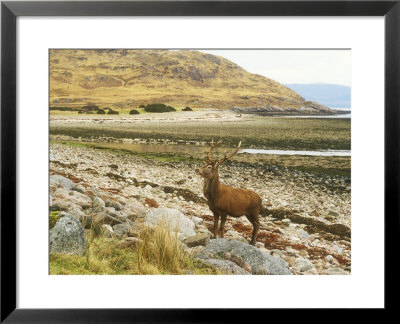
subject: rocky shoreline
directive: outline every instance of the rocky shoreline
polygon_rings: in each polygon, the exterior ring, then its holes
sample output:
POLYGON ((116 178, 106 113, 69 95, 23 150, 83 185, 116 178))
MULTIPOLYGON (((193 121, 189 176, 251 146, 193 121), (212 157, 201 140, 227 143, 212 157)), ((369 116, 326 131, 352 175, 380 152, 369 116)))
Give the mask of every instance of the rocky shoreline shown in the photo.
POLYGON ((117 237, 125 244, 135 240, 135 225, 145 221, 153 213, 168 212, 188 220, 194 231, 183 239, 188 251, 218 268, 238 274, 244 269, 247 273, 259 274, 253 261, 279 265, 270 274, 351 274, 350 212, 350 179, 340 177, 318 176, 298 171, 272 167, 254 167, 237 164, 223 166, 220 170, 221 181, 225 184, 252 189, 263 198, 263 206, 260 230, 255 248, 247 244, 253 227, 244 216, 237 219, 227 217, 225 240, 209 240, 213 219, 202 193, 202 180, 194 173, 195 163, 174 163, 151 160, 127 154, 117 154, 96 149, 58 144, 50 144, 50 211, 64 212, 82 221, 95 217, 103 222, 104 235, 117 237), (227 254, 222 249, 227 247, 238 252, 227 254), (247 260, 245 255, 253 255, 259 261, 247 260))
POLYGON ((308 105, 297 108, 293 108, 274 106, 273 105, 262 107, 234 107, 230 109, 236 113, 245 114, 253 114, 263 116, 284 116, 307 115, 336 115, 341 113, 338 111, 319 104, 315 102, 309 102, 308 105))

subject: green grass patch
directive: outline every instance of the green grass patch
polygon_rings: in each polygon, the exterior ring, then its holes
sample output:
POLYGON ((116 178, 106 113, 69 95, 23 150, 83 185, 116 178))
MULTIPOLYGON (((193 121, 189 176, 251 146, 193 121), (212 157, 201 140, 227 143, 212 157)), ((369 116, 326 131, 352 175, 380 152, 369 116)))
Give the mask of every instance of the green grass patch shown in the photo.
POLYGON ((60 217, 59 211, 54 211, 49 213, 49 229, 53 228, 56 224, 60 217))

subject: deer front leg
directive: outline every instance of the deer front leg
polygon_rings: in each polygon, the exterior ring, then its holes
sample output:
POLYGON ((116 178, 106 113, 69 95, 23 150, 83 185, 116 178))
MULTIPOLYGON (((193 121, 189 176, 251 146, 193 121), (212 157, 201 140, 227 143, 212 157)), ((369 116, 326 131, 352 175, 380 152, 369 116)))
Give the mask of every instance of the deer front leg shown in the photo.
POLYGON ((252 221, 253 228, 252 237, 250 244, 252 245, 255 245, 256 239, 260 224, 259 223, 258 217, 255 217, 257 218, 252 221))
POLYGON ((227 217, 227 215, 226 214, 222 214, 221 216, 220 231, 221 235, 220 233, 221 236, 219 237, 223 238, 224 236, 224 228, 227 217))
POLYGON ((219 215, 218 213, 214 213, 214 229, 213 227, 214 234, 213 232, 214 238, 217 238, 217 232, 219 219, 219 215))

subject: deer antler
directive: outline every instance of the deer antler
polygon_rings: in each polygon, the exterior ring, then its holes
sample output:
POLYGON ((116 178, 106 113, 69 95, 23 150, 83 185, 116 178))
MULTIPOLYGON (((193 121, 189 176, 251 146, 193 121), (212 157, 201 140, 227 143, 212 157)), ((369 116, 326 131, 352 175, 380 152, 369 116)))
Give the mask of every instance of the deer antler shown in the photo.
POLYGON ((222 160, 218 160, 219 165, 220 164, 231 158, 235 155, 236 155, 241 146, 241 141, 240 141, 237 147, 233 153, 231 155, 227 156, 227 153, 225 149, 225 151, 224 158, 222 160))
POLYGON ((211 143, 211 147, 209 151, 209 152, 206 153, 206 156, 204 160, 205 162, 211 164, 213 164, 217 161, 213 161, 211 158, 211 154, 214 148, 219 145, 222 141, 223 140, 218 141, 215 145, 213 139, 211 143))
POLYGON ((231 158, 236 154, 240 148, 241 144, 241 140, 239 143, 235 151, 231 155, 227 156, 227 153, 225 149, 225 154, 223 159, 221 160, 217 160, 213 161, 211 158, 211 154, 214 148, 219 145, 222 141, 223 140, 218 141, 215 145, 212 139, 210 151, 206 153, 206 158, 205 156, 204 162, 211 164, 215 164, 217 162, 220 164, 231 158))

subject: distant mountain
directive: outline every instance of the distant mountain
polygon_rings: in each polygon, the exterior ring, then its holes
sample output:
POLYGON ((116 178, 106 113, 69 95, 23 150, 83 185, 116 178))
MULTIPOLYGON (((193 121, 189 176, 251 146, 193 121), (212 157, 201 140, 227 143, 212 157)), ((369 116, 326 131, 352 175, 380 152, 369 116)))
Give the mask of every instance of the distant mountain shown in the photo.
POLYGON ((314 83, 312 84, 283 84, 287 87, 291 89, 299 94, 307 100, 315 101, 331 108, 351 108, 351 87, 347 86, 332 84, 314 83))
POLYGON ((162 103, 178 107, 189 106, 193 107, 238 108, 254 108, 272 111, 289 111, 308 110, 318 113, 331 113, 328 108, 317 103, 306 100, 294 91, 269 78, 248 72, 236 64, 222 57, 196 51, 182 50, 175 51, 165 50, 125 50, 121 49, 91 50, 50 50, 50 106, 80 107, 89 104, 95 104, 101 107, 130 108, 149 103, 162 103))

